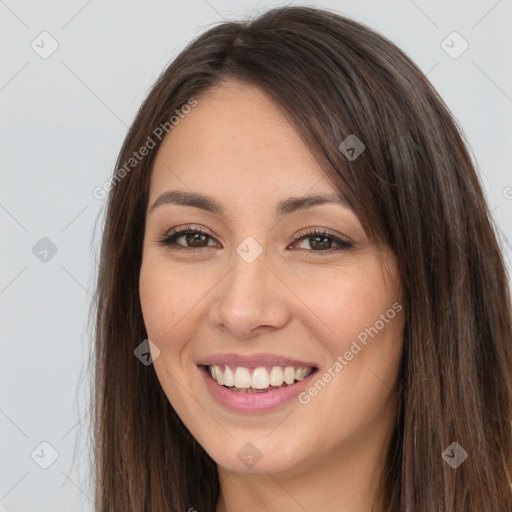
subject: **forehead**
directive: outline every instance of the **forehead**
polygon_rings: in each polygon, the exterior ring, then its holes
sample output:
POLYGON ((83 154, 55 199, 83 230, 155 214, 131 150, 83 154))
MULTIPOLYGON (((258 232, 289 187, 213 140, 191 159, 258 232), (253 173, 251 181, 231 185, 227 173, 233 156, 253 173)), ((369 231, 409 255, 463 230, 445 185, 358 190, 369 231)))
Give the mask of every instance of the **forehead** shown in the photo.
POLYGON ((262 198, 278 194, 296 195, 305 194, 314 187, 314 192, 334 192, 334 188, 328 182, 324 173, 304 144, 293 126, 277 105, 260 89, 254 86, 237 82, 225 82, 196 97, 197 105, 179 121, 164 139, 158 151, 153 170, 151 184, 151 197, 172 186, 202 190, 228 197, 233 194, 239 195, 248 190, 257 195, 261 192, 262 198))

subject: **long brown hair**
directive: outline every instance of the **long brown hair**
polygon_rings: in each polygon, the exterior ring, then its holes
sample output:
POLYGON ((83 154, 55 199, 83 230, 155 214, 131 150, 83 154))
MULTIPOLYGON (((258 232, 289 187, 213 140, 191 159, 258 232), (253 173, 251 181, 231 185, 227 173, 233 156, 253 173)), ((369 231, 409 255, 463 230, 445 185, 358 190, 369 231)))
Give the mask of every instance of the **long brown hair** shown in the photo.
POLYGON ((161 139, 157 127, 170 131, 169 119, 193 98, 201 102, 201 92, 230 78, 262 87, 286 114, 331 181, 349 199, 371 238, 388 245, 396 256, 402 283, 405 315, 404 344, 398 383, 398 409, 382 483, 384 505, 389 512, 512 512, 512 326, 509 287, 496 232, 462 130, 423 73, 396 45, 367 27, 333 12, 309 7, 287 7, 268 11, 253 20, 219 23, 188 45, 159 77, 131 125, 119 155, 108 196, 95 300, 95 396, 93 401, 95 498, 98 512, 214 511, 220 491, 216 464, 190 434, 169 403, 151 366, 145 366, 134 355, 135 348, 147 337, 139 304, 138 287, 151 170, 161 139), (454 441, 468 453, 468 457, 456 470, 446 463, 441 453, 454 441), (350 159, 338 146, 352 133, 367 146, 358 158, 350 159), (135 165, 129 159, 151 140, 154 145, 135 165))

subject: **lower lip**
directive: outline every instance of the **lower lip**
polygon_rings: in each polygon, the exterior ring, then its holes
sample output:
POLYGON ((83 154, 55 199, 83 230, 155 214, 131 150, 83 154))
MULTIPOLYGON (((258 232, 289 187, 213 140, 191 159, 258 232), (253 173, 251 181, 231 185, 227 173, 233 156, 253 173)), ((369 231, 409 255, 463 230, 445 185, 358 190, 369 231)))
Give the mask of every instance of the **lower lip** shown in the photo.
POLYGON ((206 366, 198 366, 208 389, 215 399, 224 406, 232 410, 239 412, 263 412, 273 410, 297 397, 309 385, 309 379, 317 372, 315 370, 301 381, 295 383, 281 388, 261 393, 248 393, 233 391, 217 383, 210 375, 206 366))

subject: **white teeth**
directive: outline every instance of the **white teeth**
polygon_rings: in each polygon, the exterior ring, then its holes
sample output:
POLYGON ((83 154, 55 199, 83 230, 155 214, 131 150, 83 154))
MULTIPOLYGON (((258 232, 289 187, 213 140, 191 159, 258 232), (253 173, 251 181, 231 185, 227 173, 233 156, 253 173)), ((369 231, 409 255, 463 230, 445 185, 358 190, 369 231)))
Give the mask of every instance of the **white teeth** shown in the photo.
POLYGON ((295 371, 295 379, 299 381, 303 380, 305 378, 307 369, 305 368, 300 368, 295 371))
POLYGON ((224 376, 222 372, 218 366, 214 366, 215 371, 216 375, 216 379, 219 384, 224 385, 224 376))
POLYGON ((271 387, 279 387, 283 385, 290 385, 297 381, 301 381, 313 371, 313 369, 304 367, 296 369, 290 366, 283 368, 279 366, 274 366, 269 373, 265 367, 257 367, 251 372, 249 368, 241 367, 236 367, 234 371, 226 365, 223 373, 218 365, 213 365, 209 367, 209 372, 213 379, 221 385, 242 390, 265 390, 271 387))
POLYGON ((233 372, 229 366, 225 366, 224 379, 224 385, 227 386, 234 386, 234 376, 233 372))
POLYGON ((284 375, 284 382, 289 385, 293 383, 295 378, 295 372, 294 368, 289 366, 285 368, 284 375))
POLYGON ((252 376, 251 387, 255 389, 265 389, 269 387, 270 380, 268 373, 265 368, 261 367, 257 367, 253 372, 252 376))
POLYGON ((284 377, 282 368, 277 366, 272 368, 270 375, 270 384, 273 386, 278 386, 282 385, 284 381, 284 377))
MULTIPOLYGON (((237 388, 247 388, 251 387, 252 380, 250 373, 248 369, 243 367, 237 367, 234 376, 234 386, 237 388)), ((224 384, 222 383, 217 380, 218 384, 224 384)))

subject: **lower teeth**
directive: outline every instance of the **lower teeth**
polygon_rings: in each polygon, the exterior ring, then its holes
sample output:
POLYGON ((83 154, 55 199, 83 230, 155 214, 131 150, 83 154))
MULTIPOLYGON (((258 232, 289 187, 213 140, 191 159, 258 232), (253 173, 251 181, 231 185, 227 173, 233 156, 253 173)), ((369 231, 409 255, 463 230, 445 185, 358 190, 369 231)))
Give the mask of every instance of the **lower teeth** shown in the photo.
POLYGON ((245 388, 237 388, 234 386, 222 386, 232 391, 246 393, 264 393, 273 390, 288 386, 288 385, 283 383, 282 385, 278 386, 269 386, 271 387, 265 389, 245 388))

